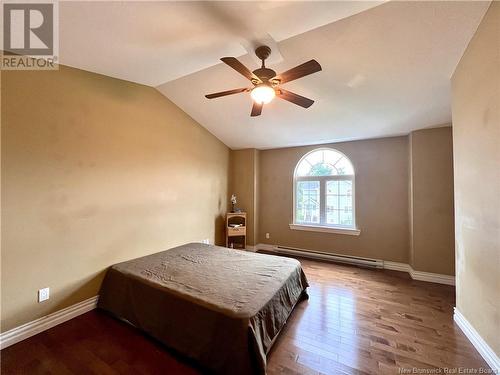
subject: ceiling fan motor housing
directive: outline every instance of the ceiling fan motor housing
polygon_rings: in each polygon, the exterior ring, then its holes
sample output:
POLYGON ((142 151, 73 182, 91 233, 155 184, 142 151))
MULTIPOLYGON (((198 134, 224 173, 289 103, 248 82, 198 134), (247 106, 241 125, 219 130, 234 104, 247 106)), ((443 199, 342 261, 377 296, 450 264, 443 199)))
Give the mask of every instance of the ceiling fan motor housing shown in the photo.
POLYGON ((276 72, 274 70, 267 68, 263 67, 265 68, 260 68, 253 71, 253 75, 254 73, 262 82, 266 82, 270 80, 276 76, 276 72))
POLYGON ((258 46, 260 47, 256 48, 255 53, 260 60, 264 60, 266 59, 270 56, 271 52, 271 51, 270 47, 266 46, 258 46))
MULTIPOLYGON (((262 60, 262 67, 253 71, 253 72, 261 81, 265 83, 269 81, 271 84, 275 85, 276 83, 270 80, 276 76, 276 72, 273 70, 265 67, 265 60, 270 56, 271 52, 270 47, 266 46, 259 46, 255 51, 258 58, 262 60)), ((255 84, 259 82, 253 82, 255 84)))

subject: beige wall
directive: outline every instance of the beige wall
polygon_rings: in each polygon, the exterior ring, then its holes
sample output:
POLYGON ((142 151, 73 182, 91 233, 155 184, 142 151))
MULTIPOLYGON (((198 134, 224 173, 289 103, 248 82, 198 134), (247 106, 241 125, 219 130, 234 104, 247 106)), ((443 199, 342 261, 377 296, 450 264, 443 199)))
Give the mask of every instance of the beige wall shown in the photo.
POLYGON ((242 150, 231 150, 230 157, 229 192, 229 197, 234 193, 237 197, 237 203, 236 207, 240 208, 247 213, 247 245, 256 245, 258 236, 258 214, 257 216, 258 204, 257 188, 258 180, 258 165, 259 151, 255 149, 246 149, 242 150))
POLYGON ((442 274, 454 275, 454 261, 455 257, 454 244, 453 180, 453 159, 452 128, 444 127, 414 131, 409 135, 410 151, 410 265, 416 270, 442 274))
POLYGON ((356 222, 361 232, 360 236, 300 231, 289 229, 293 214, 293 197, 292 193, 293 173, 296 164, 305 153, 321 146, 311 146, 266 150, 260 151, 259 196, 259 243, 284 245, 293 247, 381 259, 408 263, 409 244, 408 195, 408 136, 387 138, 322 145, 335 148, 347 155, 353 163, 356 173, 355 181, 356 197, 356 222), (265 232, 270 233, 270 239, 265 238, 265 232))
POLYGON ((111 264, 161 250, 190 241, 198 241, 207 238, 221 242, 223 238, 223 216, 226 212, 229 149, 154 89, 62 66, 58 72, 2 72, 2 244, 1 265, 2 312, 1 327, 3 331, 96 295, 105 269, 111 264), (37 289, 51 287, 51 300, 37 304, 37 289))
POLYGON ((495 352, 500 356, 500 179, 500 6, 500 2, 493 2, 464 54, 452 78, 452 104, 455 182, 455 216, 457 291, 457 308, 495 352))

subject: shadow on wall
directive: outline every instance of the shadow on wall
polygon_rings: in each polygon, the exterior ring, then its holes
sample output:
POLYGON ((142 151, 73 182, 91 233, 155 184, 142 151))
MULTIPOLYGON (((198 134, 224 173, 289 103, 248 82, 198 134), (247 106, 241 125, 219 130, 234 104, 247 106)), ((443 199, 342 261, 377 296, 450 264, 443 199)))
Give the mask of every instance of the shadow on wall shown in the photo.
POLYGON ((214 244, 217 245, 221 246, 225 246, 225 218, 223 215, 219 215, 215 218, 214 229, 215 233, 214 234, 214 244))
POLYGON ((100 291, 101 285, 108 268, 106 268, 92 275, 77 282, 76 282, 60 291, 57 293, 63 296, 61 300, 58 301, 53 310, 58 311, 64 308, 80 302, 84 300, 98 295, 100 291))

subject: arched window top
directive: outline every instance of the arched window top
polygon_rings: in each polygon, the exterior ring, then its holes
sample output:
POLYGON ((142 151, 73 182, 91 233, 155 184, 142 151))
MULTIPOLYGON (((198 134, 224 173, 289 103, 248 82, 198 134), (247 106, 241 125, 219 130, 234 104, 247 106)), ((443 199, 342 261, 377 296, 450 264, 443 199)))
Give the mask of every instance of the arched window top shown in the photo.
POLYGON ((354 175, 354 169, 349 159, 345 155, 338 151, 333 149, 321 148, 312 151, 305 155, 299 162, 295 170, 295 177, 324 176, 354 175))
POLYGON ((353 165, 343 153, 334 149, 326 148, 318 148, 304 155, 296 166, 293 179, 294 191, 293 224, 289 224, 291 229, 308 230, 316 230, 322 232, 342 233, 359 235, 359 231, 356 227, 355 220, 355 178, 353 165))

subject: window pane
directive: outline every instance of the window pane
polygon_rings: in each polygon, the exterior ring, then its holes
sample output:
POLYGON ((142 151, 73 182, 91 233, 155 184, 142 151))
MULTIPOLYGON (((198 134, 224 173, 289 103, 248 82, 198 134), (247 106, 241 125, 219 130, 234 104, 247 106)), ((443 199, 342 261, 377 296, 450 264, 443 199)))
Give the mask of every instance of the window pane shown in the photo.
POLYGON ((297 168, 296 172, 296 176, 308 176, 311 168, 311 166, 307 160, 302 160, 304 161, 300 162, 297 168))
POLYGON ((324 161, 324 155, 323 150, 317 150, 319 151, 312 152, 307 155, 306 159, 310 165, 314 165, 319 163, 323 163, 324 161))
POLYGON ((312 166, 308 174, 310 176, 329 176, 335 174, 334 172, 334 168, 332 165, 324 163, 317 163, 312 166))
POLYGON ((353 175, 354 173, 351 163, 344 157, 343 157, 334 165, 338 175, 353 175))
POLYGON ((332 150, 324 150, 323 153, 323 161, 332 165, 334 165, 342 158, 344 158, 344 156, 340 153, 336 151, 332 150))
POLYGON ((353 226, 352 200, 352 181, 344 181, 340 180, 336 181, 326 181, 326 224, 330 225, 353 226))
POLYGON ((320 186, 319 181, 297 181, 296 200, 296 221, 306 223, 316 224, 320 222, 320 186))
POLYGON ((344 155, 337 151, 332 149, 320 149, 307 154, 298 164, 295 176, 320 176, 343 175, 353 175, 354 173, 353 168, 349 160, 344 155))

